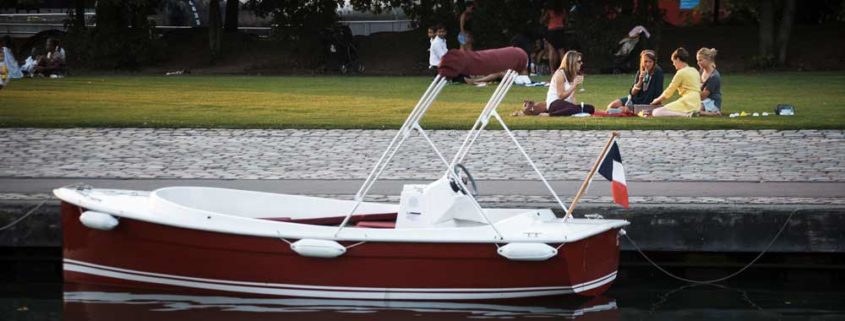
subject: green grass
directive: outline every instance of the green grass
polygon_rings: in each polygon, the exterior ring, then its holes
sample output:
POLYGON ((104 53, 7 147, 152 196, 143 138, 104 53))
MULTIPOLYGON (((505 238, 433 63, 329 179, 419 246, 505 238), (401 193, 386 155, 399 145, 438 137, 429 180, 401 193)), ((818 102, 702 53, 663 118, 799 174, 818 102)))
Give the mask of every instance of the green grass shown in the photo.
MULTIPOLYGON (((427 77, 282 77, 216 76, 163 77, 152 76, 73 76, 62 79, 24 79, 13 82, 0 92, 0 127, 192 127, 215 128, 398 128, 430 82, 427 77)), ((827 73, 794 73, 728 74, 723 76, 723 112, 771 112, 778 102, 796 105, 797 115, 792 117, 769 117, 662 119, 620 118, 509 117, 510 112, 519 109, 523 99, 544 100, 546 89, 541 87, 513 87, 498 109, 510 127, 519 129, 845 129, 845 72, 827 73)), ((465 129, 471 125, 495 88, 491 86, 480 88, 464 85, 448 85, 442 92, 423 121, 423 127, 434 129, 465 129)), ((602 109, 612 100, 624 94, 631 80, 632 75, 587 75, 585 91, 577 97, 602 109)))

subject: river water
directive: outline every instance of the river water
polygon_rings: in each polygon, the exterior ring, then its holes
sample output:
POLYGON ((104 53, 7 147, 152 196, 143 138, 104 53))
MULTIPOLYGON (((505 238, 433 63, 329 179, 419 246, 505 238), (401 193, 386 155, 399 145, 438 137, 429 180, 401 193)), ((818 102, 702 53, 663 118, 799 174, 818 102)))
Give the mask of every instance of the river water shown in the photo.
MULTIPOLYGON (((650 267, 622 268, 617 281, 606 294, 592 299, 552 298, 497 302, 430 302, 257 298, 217 295, 204 295, 120 288, 80 287, 53 282, 9 283, 0 285, 0 320, 86 320, 97 321, 154 320, 158 321, 217 320, 373 320, 525 320, 837 320, 845 320, 845 292, 842 288, 840 270, 814 270, 752 269, 723 285, 692 285, 671 279, 650 267)), ((708 271, 698 274, 687 271, 686 276, 709 276, 729 273, 732 271, 708 271)))

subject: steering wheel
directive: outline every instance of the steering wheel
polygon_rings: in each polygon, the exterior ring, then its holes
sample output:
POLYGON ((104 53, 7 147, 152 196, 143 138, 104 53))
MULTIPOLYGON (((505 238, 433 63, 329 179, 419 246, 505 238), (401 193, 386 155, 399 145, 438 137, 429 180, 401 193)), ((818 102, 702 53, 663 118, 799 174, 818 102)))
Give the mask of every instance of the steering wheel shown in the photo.
MULTIPOLYGON (((469 193, 474 197, 478 198, 478 189, 476 181, 465 166, 461 164, 456 164, 454 167, 454 172, 457 177, 461 178, 465 182, 469 181, 469 184, 464 183, 469 189, 469 193), (465 175, 463 178, 461 175, 461 170, 465 175)), ((452 186, 455 191, 460 189, 465 195, 467 192, 460 188, 460 185, 452 181, 452 186)))

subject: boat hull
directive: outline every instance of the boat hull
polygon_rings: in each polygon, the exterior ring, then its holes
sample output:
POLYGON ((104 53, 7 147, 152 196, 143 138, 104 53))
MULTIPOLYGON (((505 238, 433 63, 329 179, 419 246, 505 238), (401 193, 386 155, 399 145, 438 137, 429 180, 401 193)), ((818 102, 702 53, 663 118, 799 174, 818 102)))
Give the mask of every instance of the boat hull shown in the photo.
POLYGON ((345 254, 336 258, 316 258, 300 256, 283 239, 219 233, 173 227, 130 219, 121 218, 119 226, 109 231, 91 229, 80 223, 79 216, 85 209, 63 201, 61 209, 64 235, 64 282, 185 291, 200 293, 236 293, 252 295, 350 299, 403 300, 484 300, 563 295, 594 296, 603 293, 616 277, 619 250, 618 227, 572 243, 549 245, 560 246, 558 255, 543 262, 511 261, 497 254, 495 243, 340 242, 349 248, 345 254))

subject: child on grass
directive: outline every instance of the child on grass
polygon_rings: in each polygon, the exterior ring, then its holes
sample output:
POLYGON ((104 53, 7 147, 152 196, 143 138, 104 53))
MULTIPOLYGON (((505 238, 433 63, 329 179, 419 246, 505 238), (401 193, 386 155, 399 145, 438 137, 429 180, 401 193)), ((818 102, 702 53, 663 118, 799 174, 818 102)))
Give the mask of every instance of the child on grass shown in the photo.
POLYGON ((429 69, 435 69, 439 66, 443 56, 445 55, 448 50, 445 38, 447 34, 446 28, 441 25, 437 25, 431 29, 436 30, 435 37, 431 41, 429 52, 430 52, 429 61, 429 69))

